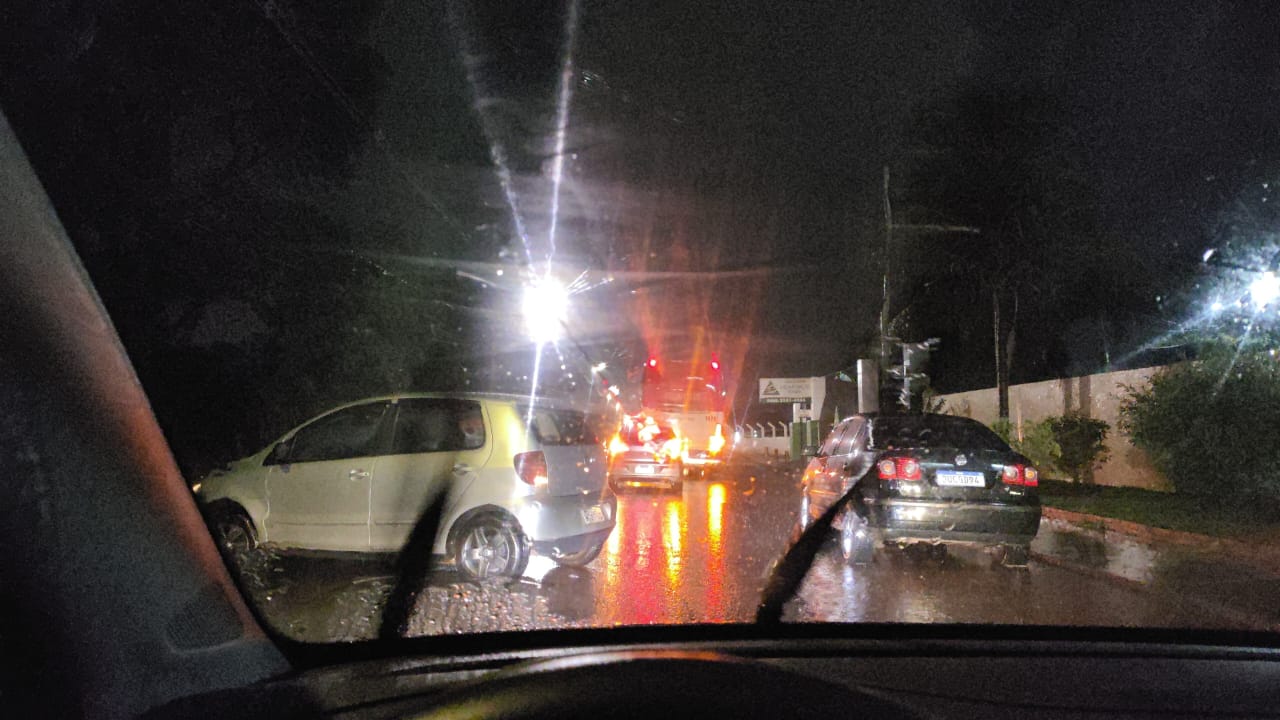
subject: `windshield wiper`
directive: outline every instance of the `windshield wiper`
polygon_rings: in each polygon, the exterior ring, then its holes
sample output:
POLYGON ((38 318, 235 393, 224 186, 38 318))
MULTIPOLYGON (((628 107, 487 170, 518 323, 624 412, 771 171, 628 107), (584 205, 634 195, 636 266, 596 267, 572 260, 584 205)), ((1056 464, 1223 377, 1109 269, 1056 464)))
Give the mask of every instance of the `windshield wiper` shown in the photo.
POLYGON ((823 544, 835 520, 849 505, 859 518, 866 520, 870 515, 861 493, 864 483, 872 479, 875 469, 874 464, 853 486, 818 518, 803 531, 774 567, 764 590, 756 616, 756 624, 780 624, 784 605, 794 597, 823 544))
POLYGON ((432 551, 437 533, 441 524, 448 493, 442 489, 429 500, 397 558, 395 575, 396 582, 383 607, 378 638, 382 640, 397 639, 408 635, 409 623, 417 598, 425 587, 434 562, 432 551))

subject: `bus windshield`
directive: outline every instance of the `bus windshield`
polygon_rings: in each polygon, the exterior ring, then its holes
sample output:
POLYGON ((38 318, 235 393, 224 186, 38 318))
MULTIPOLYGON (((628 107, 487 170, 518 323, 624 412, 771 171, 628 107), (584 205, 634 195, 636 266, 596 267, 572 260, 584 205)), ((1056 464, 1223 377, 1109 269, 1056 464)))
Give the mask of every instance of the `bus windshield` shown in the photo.
POLYGON ((692 362, 672 362, 657 364, 651 363, 645 368, 642 403, 644 407, 653 409, 707 411, 719 411, 722 406, 723 382, 713 370, 705 373, 696 372, 692 362))

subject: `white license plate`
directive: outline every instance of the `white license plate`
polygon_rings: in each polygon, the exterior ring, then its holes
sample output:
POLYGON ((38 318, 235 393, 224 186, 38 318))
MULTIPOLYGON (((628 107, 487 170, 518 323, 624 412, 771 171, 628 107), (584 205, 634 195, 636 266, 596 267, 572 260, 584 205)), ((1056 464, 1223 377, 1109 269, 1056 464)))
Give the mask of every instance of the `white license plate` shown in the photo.
POLYGON ((605 521, 605 514, 602 506, 597 505, 582 510, 581 512, 584 523, 591 524, 600 523, 605 521))
POLYGON ((657 469, 652 465, 642 464, 635 467, 635 473, 638 475, 654 475, 657 469))
POLYGON ((938 471, 935 476, 936 484, 940 486, 955 487, 985 487, 985 477, 982 472, 938 471))

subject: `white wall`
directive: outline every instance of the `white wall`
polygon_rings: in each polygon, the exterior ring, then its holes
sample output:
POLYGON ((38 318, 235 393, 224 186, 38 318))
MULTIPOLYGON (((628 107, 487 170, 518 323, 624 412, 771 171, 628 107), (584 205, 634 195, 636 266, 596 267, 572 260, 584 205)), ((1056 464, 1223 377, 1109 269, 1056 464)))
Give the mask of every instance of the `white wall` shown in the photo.
MULTIPOLYGON (((1016 426, 1075 411, 1107 422, 1111 427, 1107 444, 1111 458, 1094 473, 1095 481, 1100 484, 1167 490, 1171 489, 1166 479, 1152 467, 1145 453, 1134 446, 1118 427, 1120 403, 1126 395, 1126 386, 1140 386, 1146 384, 1159 367, 1152 367, 1011 386, 1009 396, 1010 421, 1016 426)), ((996 420, 998 412, 996 388, 980 390, 939 396, 946 400, 946 411, 990 424, 996 420)))

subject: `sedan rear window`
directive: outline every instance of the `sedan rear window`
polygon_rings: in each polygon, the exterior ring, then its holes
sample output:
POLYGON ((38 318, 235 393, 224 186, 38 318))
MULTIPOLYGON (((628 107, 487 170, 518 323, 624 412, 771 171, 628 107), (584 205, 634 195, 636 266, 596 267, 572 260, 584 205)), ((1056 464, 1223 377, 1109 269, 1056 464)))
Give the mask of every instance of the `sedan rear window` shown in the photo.
POLYGON ((517 407, 521 416, 530 419, 529 428, 537 442, 545 446, 595 445, 600 443, 597 434, 582 412, 567 410, 534 407, 531 414, 528 405, 517 407))
POLYGON ((948 447, 981 450, 1010 451, 1009 446, 997 435, 981 423, 965 418, 940 415, 913 416, 878 418, 873 422, 870 446, 874 449, 886 449, 948 447))

